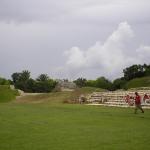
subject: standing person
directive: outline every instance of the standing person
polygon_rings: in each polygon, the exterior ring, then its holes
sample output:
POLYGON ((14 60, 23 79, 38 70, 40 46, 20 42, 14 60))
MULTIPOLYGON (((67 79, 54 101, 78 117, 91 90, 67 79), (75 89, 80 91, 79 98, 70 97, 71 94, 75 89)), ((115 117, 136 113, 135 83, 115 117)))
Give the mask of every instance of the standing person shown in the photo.
POLYGON ((146 100, 150 99, 149 98, 149 97, 146 93, 143 98, 143 102, 146 103, 146 100))
POLYGON ((137 109, 140 109, 142 112, 143 114, 144 112, 143 108, 142 110, 141 101, 141 96, 137 93, 139 92, 135 92, 135 113, 136 115, 137 109))

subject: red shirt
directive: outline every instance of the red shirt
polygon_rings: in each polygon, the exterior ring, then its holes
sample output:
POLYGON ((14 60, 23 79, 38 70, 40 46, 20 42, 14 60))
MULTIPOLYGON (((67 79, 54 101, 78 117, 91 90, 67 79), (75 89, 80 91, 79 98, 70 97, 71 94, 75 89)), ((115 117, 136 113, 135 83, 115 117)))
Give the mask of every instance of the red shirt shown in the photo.
POLYGON ((141 104, 141 98, 138 94, 136 97, 135 95, 135 104, 137 105, 141 104))
POLYGON ((144 101, 145 99, 149 99, 149 96, 148 95, 144 95, 144 99, 143 97, 144 101))

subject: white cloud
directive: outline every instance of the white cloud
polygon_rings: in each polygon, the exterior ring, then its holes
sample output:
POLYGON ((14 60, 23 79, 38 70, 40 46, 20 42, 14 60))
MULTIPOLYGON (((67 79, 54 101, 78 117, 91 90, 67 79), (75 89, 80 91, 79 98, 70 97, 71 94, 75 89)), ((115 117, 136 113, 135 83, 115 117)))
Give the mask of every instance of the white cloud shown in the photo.
POLYGON ((143 45, 139 47, 136 51, 137 55, 138 53, 138 58, 141 63, 145 63, 150 62, 150 46, 143 46, 143 45))
POLYGON ((123 69, 126 67, 135 63, 144 63, 149 62, 148 58, 150 58, 150 47, 146 46, 141 46, 140 48, 131 51, 129 48, 129 44, 131 44, 133 40, 134 35, 133 31, 130 26, 127 22, 123 22, 121 23, 120 23, 117 29, 108 37, 106 41, 102 44, 99 42, 95 42, 97 43, 93 46, 92 46, 86 50, 82 50, 78 47, 74 47, 67 51, 67 56, 66 67, 70 72, 72 77, 72 74, 77 76, 80 74, 89 70, 89 71, 93 69, 98 70, 99 76, 104 75, 111 79, 116 77, 117 76, 121 75, 123 69))

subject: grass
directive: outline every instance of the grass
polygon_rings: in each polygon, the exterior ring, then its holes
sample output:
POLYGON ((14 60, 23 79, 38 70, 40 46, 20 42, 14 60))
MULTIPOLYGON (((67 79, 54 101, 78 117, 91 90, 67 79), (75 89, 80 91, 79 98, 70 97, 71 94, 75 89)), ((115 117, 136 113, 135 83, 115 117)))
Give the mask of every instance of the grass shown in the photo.
POLYGON ((133 114, 133 109, 121 108, 102 107, 94 106, 89 106, 74 104, 64 104, 55 102, 57 103, 43 103, 39 104, 23 103, 1 103, 0 108, 0 149, 5 150, 50 150, 98 150, 102 149, 107 150, 126 150, 128 149, 133 150, 150 149, 149 138, 150 140, 150 111, 146 109, 145 114, 133 114))
POLYGON ((81 94, 87 94, 97 91, 104 91, 103 89, 91 87, 83 87, 85 88, 80 88, 70 92, 71 91, 59 92, 53 92, 45 94, 38 95, 34 96, 26 96, 19 99, 19 102, 26 103, 48 103, 55 104, 59 103, 60 104, 64 102, 67 103, 74 103, 74 100, 77 100, 81 94))
POLYGON ((15 99, 15 98, 18 94, 17 90, 15 90, 9 89, 11 88, 7 85, 0 85, 0 102, 7 102, 15 99))
POLYGON ((142 150, 140 149, 146 150, 150 149, 150 110, 145 110, 144 114, 138 112, 138 114, 133 114, 134 110, 130 108, 114 108, 110 107, 90 106, 75 104, 64 104, 63 101, 71 98, 75 95, 80 93, 80 90, 84 93, 88 93, 94 90, 95 92, 95 89, 84 88, 74 92, 55 92, 53 93, 22 97, 21 99, 7 103, 0 103, 0 150, 68 150, 101 150, 99 149, 108 150, 142 150))
POLYGON ((150 77, 143 77, 141 78, 136 78, 130 81, 126 84, 127 89, 133 88, 144 87, 150 87, 150 77))

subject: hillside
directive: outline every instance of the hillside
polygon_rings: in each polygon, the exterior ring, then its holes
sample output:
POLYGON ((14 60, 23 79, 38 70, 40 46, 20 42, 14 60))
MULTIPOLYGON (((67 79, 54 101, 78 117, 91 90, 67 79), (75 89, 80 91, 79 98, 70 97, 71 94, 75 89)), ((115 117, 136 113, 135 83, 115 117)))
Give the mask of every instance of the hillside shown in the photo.
POLYGON ((132 80, 131 80, 126 84, 126 88, 128 89, 133 88, 146 87, 150 87, 150 76, 148 77, 136 78, 132 80))
POLYGON ((0 102, 7 102, 15 99, 15 98, 18 94, 17 90, 15 90, 9 89, 11 88, 7 85, 0 85, 0 102))

